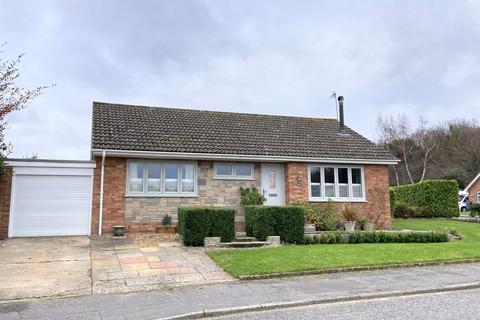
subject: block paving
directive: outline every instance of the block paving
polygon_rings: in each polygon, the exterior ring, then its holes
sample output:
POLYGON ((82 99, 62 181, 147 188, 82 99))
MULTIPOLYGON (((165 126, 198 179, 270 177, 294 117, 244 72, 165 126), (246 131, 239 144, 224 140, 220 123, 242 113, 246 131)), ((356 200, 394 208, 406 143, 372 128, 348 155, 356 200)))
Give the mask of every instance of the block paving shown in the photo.
POLYGON ((233 281, 234 279, 214 263, 205 253, 204 247, 185 247, 176 242, 159 243, 157 247, 139 248, 133 239, 116 239, 110 236, 95 237, 91 241, 92 285, 94 293, 106 293, 151 290, 186 285, 206 284, 211 283, 233 281))

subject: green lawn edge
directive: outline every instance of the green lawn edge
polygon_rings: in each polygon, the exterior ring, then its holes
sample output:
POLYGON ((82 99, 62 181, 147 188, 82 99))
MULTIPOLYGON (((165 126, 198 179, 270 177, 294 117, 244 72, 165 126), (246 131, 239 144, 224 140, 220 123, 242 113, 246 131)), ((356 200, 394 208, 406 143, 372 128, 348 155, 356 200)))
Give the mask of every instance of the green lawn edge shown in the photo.
POLYGON ((465 239, 446 243, 364 244, 306 245, 297 246, 290 245, 274 248, 216 250, 207 252, 208 256, 226 271, 234 277, 310 271, 346 268, 383 266, 418 263, 445 262, 480 258, 480 224, 441 219, 417 219, 403 220, 394 220, 394 227, 422 230, 457 230, 465 239))

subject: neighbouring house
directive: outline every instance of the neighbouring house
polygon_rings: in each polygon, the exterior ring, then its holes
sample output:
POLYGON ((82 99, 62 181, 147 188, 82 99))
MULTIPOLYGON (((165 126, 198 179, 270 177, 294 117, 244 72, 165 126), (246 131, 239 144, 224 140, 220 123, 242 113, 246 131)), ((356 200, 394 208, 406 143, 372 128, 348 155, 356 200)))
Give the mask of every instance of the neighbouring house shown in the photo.
POLYGON ((91 161, 25 160, 10 158, 7 162, 9 174, 0 178, 0 237, 70 235, 111 233, 114 225, 125 225, 130 232, 153 232, 160 226, 164 215, 171 215, 175 225, 177 217, 177 208, 181 206, 226 206, 236 209, 236 226, 239 231, 244 227, 244 217, 239 188, 256 185, 267 199, 266 205, 284 205, 299 201, 321 204, 331 199, 338 204, 351 202, 363 217, 381 227, 389 228, 391 224, 388 171, 388 165, 399 163, 397 158, 343 124, 343 99, 340 103, 340 121, 329 119, 208 111, 93 102, 91 161))
POLYGON ((464 190, 464 191, 468 193, 470 202, 473 203, 480 203, 480 172, 467 186, 464 190))

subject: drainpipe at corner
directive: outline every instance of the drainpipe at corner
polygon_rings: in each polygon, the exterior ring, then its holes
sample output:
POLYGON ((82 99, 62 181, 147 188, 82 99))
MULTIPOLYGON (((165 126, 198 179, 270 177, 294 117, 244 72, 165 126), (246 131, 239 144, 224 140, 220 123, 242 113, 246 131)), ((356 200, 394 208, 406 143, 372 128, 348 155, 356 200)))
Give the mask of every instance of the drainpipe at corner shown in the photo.
POLYGON ((102 235, 102 229, 103 213, 103 209, 104 189, 104 172, 105 160, 106 152, 107 151, 103 150, 102 155, 101 172, 100 191, 100 195, 99 214, 99 232, 98 230, 99 235, 102 235))

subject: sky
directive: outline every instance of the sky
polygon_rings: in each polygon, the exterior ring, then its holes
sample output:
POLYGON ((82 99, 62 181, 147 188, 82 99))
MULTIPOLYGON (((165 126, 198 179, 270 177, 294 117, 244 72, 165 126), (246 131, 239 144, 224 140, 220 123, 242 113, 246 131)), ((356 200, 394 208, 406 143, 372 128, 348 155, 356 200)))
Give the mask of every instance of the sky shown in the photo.
POLYGON ((20 85, 26 88, 54 84, 25 108, 8 116, 9 128, 5 136, 13 145, 12 157, 25 157, 34 153, 40 158, 63 159, 90 159, 92 101, 239 112, 336 118, 335 102, 330 97, 333 91, 345 97, 345 114, 346 124, 372 140, 377 140, 377 116, 406 114, 413 124, 421 114, 431 125, 455 118, 478 118, 480 107, 480 1, 390 1, 384 0, 372 1, 230 0, 80 1, 37 1, 0 0, 0 42, 7 42, 0 57, 5 60, 25 52, 20 68, 21 74, 20 85))

